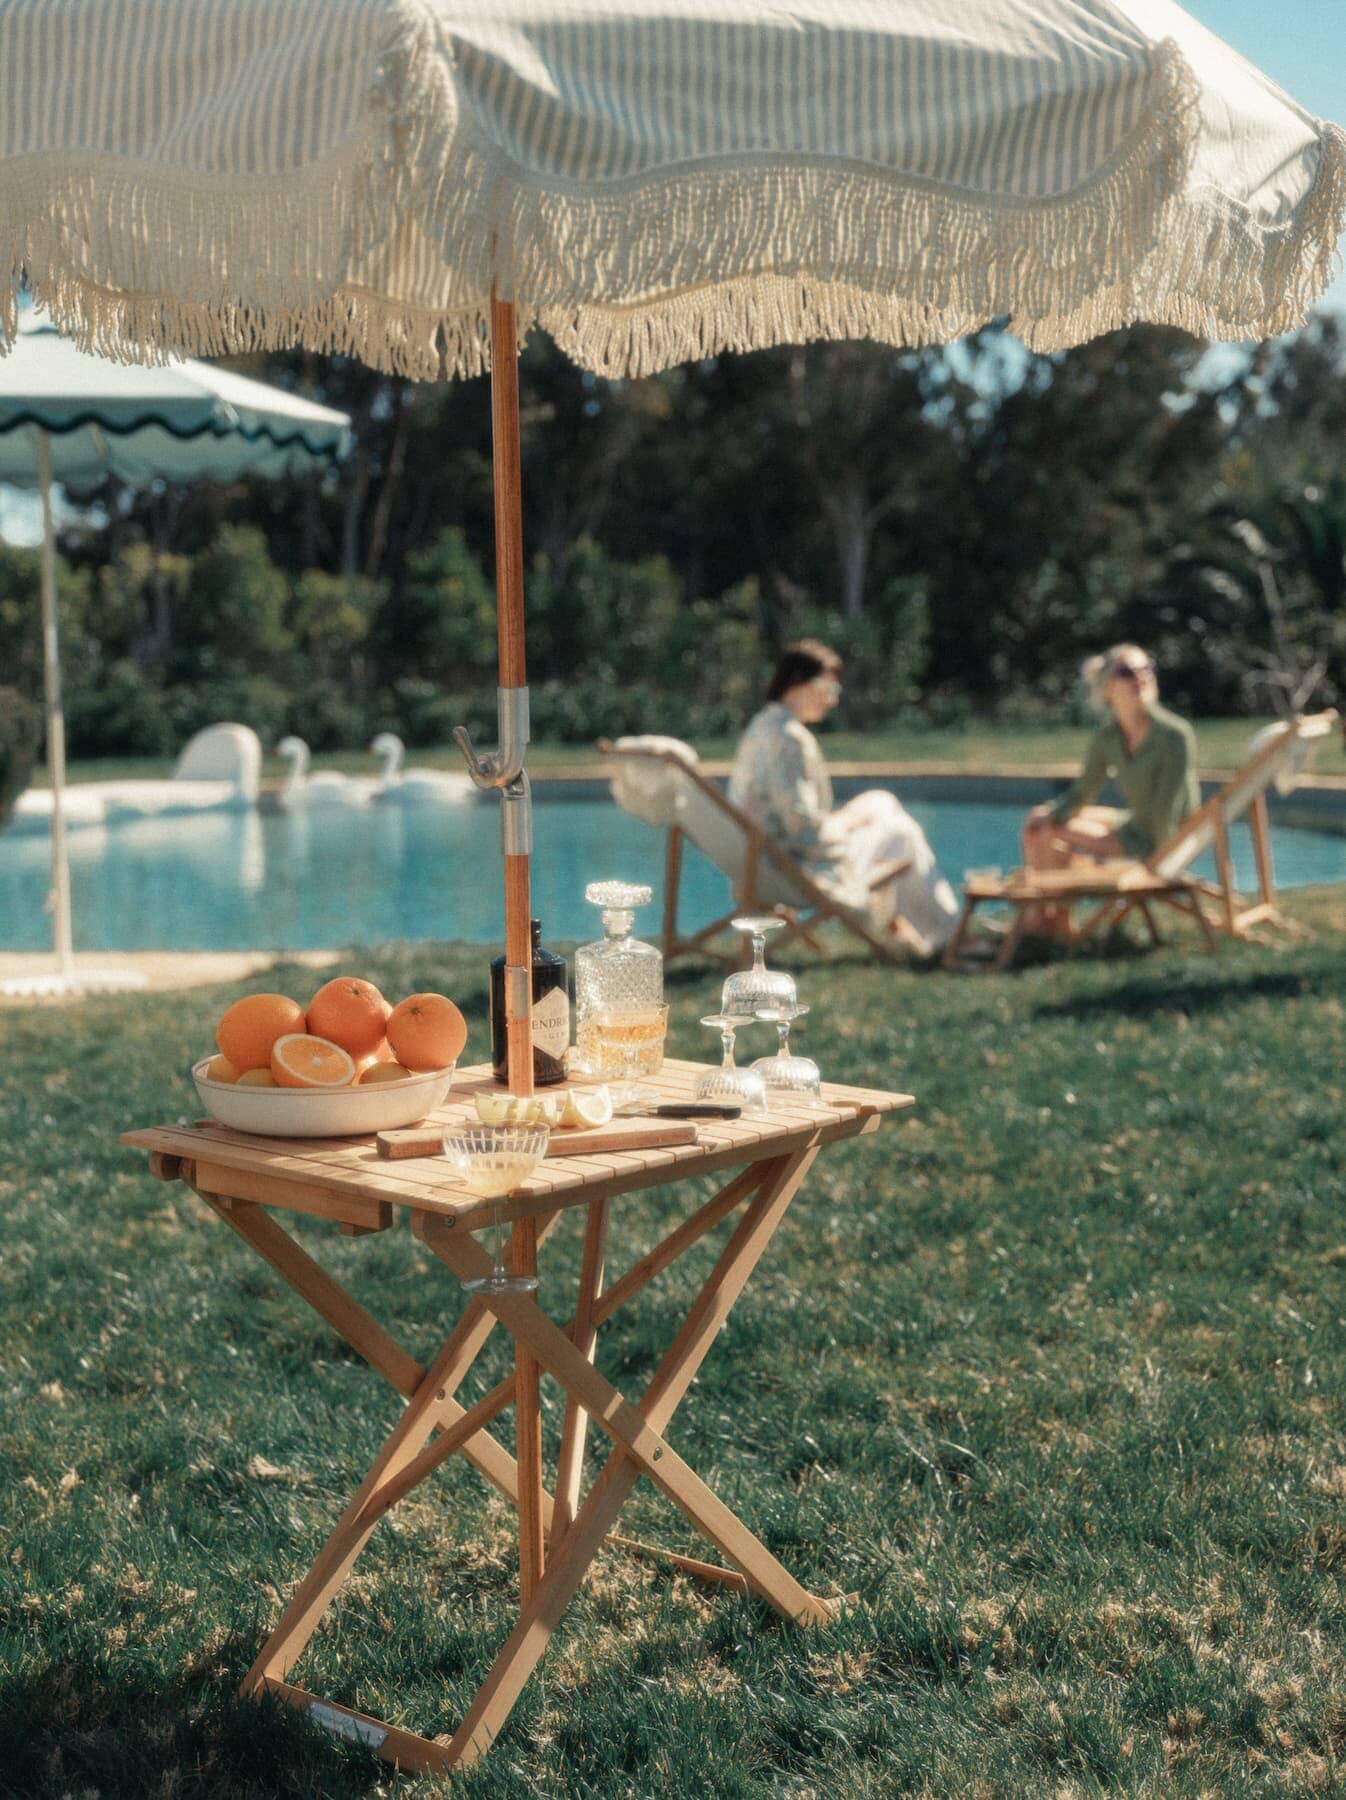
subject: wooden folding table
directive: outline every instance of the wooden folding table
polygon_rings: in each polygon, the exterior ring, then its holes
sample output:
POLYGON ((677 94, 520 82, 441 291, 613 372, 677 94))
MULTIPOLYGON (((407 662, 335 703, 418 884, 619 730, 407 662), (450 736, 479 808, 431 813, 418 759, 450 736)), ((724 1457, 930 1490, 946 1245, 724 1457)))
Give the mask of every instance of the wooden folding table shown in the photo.
MULTIPOLYGON (((405 1409, 244 1681, 246 1695, 277 1695, 406 1771, 440 1771, 473 1763, 490 1748, 595 1555, 604 1543, 665 1560, 693 1577, 761 1597, 787 1618, 806 1623, 832 1618, 840 1602, 808 1592, 680 1457, 666 1436, 670 1421, 814 1159, 826 1145, 876 1130, 882 1114, 914 1104, 907 1095, 827 1084, 820 1103, 774 1103, 769 1117, 697 1124, 697 1142, 550 1157, 504 1206, 514 1267, 536 1273, 538 1247, 567 1208, 584 1207, 587 1220, 577 1298, 568 1323, 547 1316, 556 1285, 544 1268, 539 1294, 473 1297, 435 1358, 423 1367, 271 1215, 290 1211, 331 1221, 348 1235, 382 1231, 406 1208, 413 1233, 459 1278, 479 1275, 490 1261, 473 1234, 490 1222, 492 1206, 456 1185, 442 1157, 386 1161, 373 1139, 285 1140, 247 1136, 210 1123, 127 1132, 121 1142, 150 1151, 155 1175, 184 1181, 408 1401, 405 1409), (451 1456, 460 1452, 518 1507, 519 1616, 462 1721, 453 1732, 424 1737, 299 1688, 287 1678, 380 1518, 451 1456), (738 1222, 638 1401, 628 1400, 594 1365, 597 1331, 629 1300, 731 1214, 738 1222), (609 1285, 605 1278, 609 1218, 629 1216, 624 1198, 652 1186, 712 1172, 727 1183, 609 1285), (713 1562, 674 1554, 613 1533, 622 1505, 642 1475, 670 1498, 725 1561, 713 1562), (514 1340, 514 1372, 470 1406, 455 1397, 498 1321, 514 1340), (559 1382, 568 1402, 553 1485, 544 1486, 538 1384, 543 1371, 559 1382), (582 1498, 583 1449, 590 1421, 612 1440, 608 1458, 582 1498), (498 1414, 515 1408, 515 1456, 489 1430, 498 1414)), ((475 1116, 474 1094, 493 1085, 488 1067, 462 1071, 436 1123, 475 1116)), ((651 1084, 664 1100, 689 1098, 701 1068, 670 1060, 651 1084)))

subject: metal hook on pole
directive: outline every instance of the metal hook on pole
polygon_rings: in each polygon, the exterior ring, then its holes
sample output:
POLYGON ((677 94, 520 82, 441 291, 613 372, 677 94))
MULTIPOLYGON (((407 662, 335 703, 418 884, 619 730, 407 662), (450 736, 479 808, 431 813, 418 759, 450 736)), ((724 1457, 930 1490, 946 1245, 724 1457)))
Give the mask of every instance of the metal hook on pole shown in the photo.
POLYGON ((475 750, 467 727, 454 728, 453 736, 464 756, 472 779, 480 789, 507 788, 517 780, 523 770, 530 729, 529 688, 525 685, 518 687, 497 687, 498 747, 480 754, 475 750))

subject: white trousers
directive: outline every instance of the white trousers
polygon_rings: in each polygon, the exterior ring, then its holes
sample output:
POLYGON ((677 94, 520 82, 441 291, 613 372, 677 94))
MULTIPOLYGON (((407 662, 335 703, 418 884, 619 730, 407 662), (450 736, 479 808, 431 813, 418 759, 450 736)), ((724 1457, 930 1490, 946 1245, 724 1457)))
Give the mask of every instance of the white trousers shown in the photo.
POLYGON ((830 814, 825 830, 826 840, 843 861, 846 896, 865 911, 873 928, 883 931, 900 913, 935 950, 943 947, 953 932, 959 913, 959 903, 947 879, 941 873, 924 831, 893 794, 885 790, 866 790, 830 814), (869 882, 882 865, 897 861, 910 861, 907 871, 869 892, 869 882))

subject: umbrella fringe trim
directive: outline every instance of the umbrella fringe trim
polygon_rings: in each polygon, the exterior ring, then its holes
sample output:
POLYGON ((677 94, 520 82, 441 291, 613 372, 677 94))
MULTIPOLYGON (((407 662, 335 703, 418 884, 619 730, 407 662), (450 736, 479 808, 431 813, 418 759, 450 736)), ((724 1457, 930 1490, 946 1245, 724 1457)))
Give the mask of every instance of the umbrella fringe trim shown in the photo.
MULTIPOLYGON (((514 298, 522 328, 540 322, 576 362, 601 374, 638 377, 692 358, 820 337, 871 337, 905 346, 963 334, 1006 314, 1035 318, 1048 338, 1061 318, 1083 313, 1099 290, 1112 290, 1158 240, 1170 195, 1181 192, 1193 162, 1199 125, 1199 86, 1177 43, 1166 39, 1150 51, 1143 106, 1127 138, 1086 182, 1059 196, 1035 202, 994 201, 849 161, 767 157, 705 162, 591 188, 531 179, 482 134, 469 108, 460 109, 449 156, 439 135, 415 136, 405 144, 414 176, 409 194, 421 233, 470 291, 514 298), (920 293, 900 291, 907 270, 919 273, 920 293)), ((433 27, 405 38, 403 86, 421 97, 432 80, 441 84, 435 105, 416 104, 414 118, 455 106, 443 45, 424 68, 433 27)), ((460 315, 448 324, 446 358, 454 375, 474 375, 487 366, 484 331, 460 315)))
MULTIPOLYGON (((1264 234, 1233 213, 1213 209, 1191 217, 1184 232, 1173 229, 1163 238, 1163 254, 1156 253, 1130 284, 1101 289, 1077 312, 1054 321, 1052 331, 1070 345, 1143 320, 1181 329, 1196 337, 1224 341, 1270 338, 1298 328, 1343 265, 1337 243, 1346 227, 1346 133, 1333 123, 1320 124, 1318 169, 1310 192, 1300 207, 1298 229, 1292 233, 1264 234), (1228 305, 1229 277, 1237 269, 1242 283, 1241 304, 1228 305), (1209 298, 1209 270, 1220 269, 1223 304, 1209 298)), ((1050 350, 1059 347, 1041 328, 1029 327, 1022 334, 1029 349, 1050 350)))
MULTIPOLYGON (((1199 126, 1198 84, 1176 44, 1154 46, 1140 122, 1090 184, 1056 200, 1021 206, 982 204, 935 186, 837 162, 705 165, 594 190, 531 186, 457 105, 451 60, 425 0, 400 0, 371 82, 365 128, 319 171, 276 184, 243 182, 205 187, 155 171, 153 185, 91 163, 54 184, 42 158, 32 158, 0 208, 15 220, 16 265, 57 322, 86 349, 125 360, 181 350, 221 356, 301 344, 423 380, 482 373, 489 365, 489 295, 493 279, 516 302, 520 339, 537 323, 581 366, 611 376, 636 376, 725 351, 860 336, 903 347, 951 339, 1005 316, 1033 350, 1053 351, 1143 318, 1214 338, 1267 336, 1298 324, 1331 278, 1346 210, 1346 135, 1321 126, 1317 177, 1291 228, 1276 232, 1182 196, 1199 126), (380 297, 370 263, 395 220, 416 228, 448 265, 463 302, 449 308, 380 297), (244 303, 222 301, 229 268, 267 269, 266 242, 287 244, 288 267, 244 303), (87 273, 112 269, 134 235, 142 292, 125 292, 87 273), (893 290, 894 272, 922 268, 920 296, 893 290), (310 255, 329 277, 314 281, 298 274, 310 255), (1234 298, 1211 301, 1213 268, 1234 298), (601 291, 635 295, 628 303, 594 303, 601 291), (371 285, 341 279, 364 261, 371 285), (934 278, 924 264, 932 242, 940 248, 934 278), (709 283, 697 270, 739 269, 709 283)), ((12 342, 16 297, 0 295, 0 325, 12 342)))
POLYGON ((440 371, 435 331, 440 312, 398 304, 350 284, 352 272, 370 267, 402 212, 414 97, 405 90, 410 70, 423 64, 431 36, 418 0, 396 0, 392 27, 373 55, 359 129, 308 168, 269 175, 203 176, 154 164, 143 172, 130 158, 39 154, 7 160, 0 196, 0 257, 10 253, 10 280, 0 293, 0 355, 16 340, 20 282, 78 348, 119 362, 161 361, 174 354, 226 356, 301 344, 430 378, 440 371), (241 268, 255 289, 245 301, 226 298, 241 268))

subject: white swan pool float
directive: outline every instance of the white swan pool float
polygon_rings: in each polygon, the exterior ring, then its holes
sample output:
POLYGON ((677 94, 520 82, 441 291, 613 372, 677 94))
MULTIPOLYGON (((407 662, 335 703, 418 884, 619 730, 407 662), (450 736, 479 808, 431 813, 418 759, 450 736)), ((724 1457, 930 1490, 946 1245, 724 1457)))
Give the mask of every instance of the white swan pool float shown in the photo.
MULTIPOLYGON (((63 813, 67 826, 75 828, 134 819, 161 817, 213 809, 250 807, 257 802, 262 758, 260 739, 248 726, 224 722, 197 733, 184 748, 169 779, 77 783, 64 788, 63 813)), ((49 832, 52 810, 51 789, 29 789, 19 796, 8 830, 19 835, 49 832)))
POLYGON ((374 778, 349 775, 336 770, 320 770, 309 774, 310 750, 308 744, 299 737, 291 735, 282 739, 276 746, 276 754, 291 763, 286 779, 275 799, 277 805, 287 810, 301 806, 357 807, 369 804, 381 784, 374 778))
POLYGON ((475 798, 478 791, 470 776, 422 767, 402 768, 405 751, 403 741, 395 733, 383 732, 375 737, 370 746, 372 752, 384 761, 382 776, 372 797, 379 803, 410 804, 460 805, 475 798))

